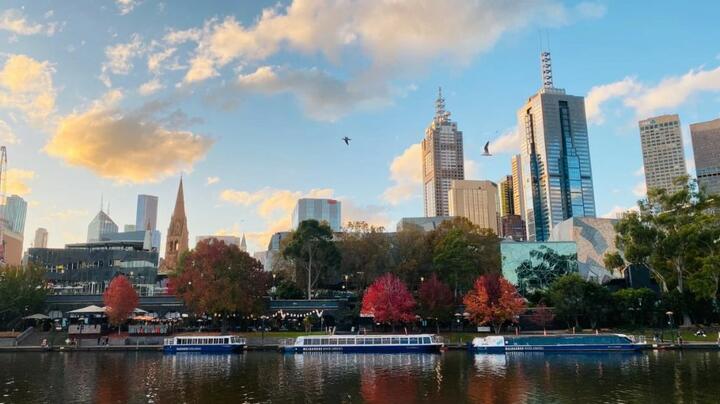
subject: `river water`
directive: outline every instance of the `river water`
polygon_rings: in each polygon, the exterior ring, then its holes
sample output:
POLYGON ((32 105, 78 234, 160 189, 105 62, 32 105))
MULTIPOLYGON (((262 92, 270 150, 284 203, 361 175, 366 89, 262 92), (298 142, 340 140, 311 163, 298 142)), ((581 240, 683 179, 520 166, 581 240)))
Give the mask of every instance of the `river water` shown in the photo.
POLYGON ((462 351, 452 351, 441 354, 321 354, 287 355, 271 352, 250 352, 238 355, 202 355, 192 354, 168 355, 151 352, 0 353, 0 403, 224 403, 286 402, 303 403, 409 403, 422 402, 445 403, 617 403, 720 403, 720 351, 658 352, 615 354, 551 354, 517 353, 502 355, 475 355, 462 351))

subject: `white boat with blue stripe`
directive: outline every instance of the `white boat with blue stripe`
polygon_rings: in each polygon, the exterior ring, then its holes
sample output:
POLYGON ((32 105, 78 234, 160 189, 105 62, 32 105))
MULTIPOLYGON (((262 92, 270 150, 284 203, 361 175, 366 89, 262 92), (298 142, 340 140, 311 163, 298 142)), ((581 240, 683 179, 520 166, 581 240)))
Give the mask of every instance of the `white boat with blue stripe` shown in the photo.
POLYGON ((200 336, 177 336, 165 339, 163 348, 165 353, 183 353, 187 352, 196 353, 236 353, 243 352, 246 346, 246 342, 245 338, 231 335, 221 335, 217 336, 204 335, 200 336))
POLYGON ((329 352, 348 353, 437 353, 444 346, 440 337, 430 334, 418 334, 416 335, 332 335, 302 336, 292 340, 287 344, 281 346, 282 352, 291 353, 329 352))
POLYGON ((621 351, 636 351, 647 348, 648 344, 641 340, 637 341, 625 334, 570 334, 568 335, 506 336, 498 336, 478 337, 473 339, 471 345, 472 350, 479 353, 533 352, 598 352, 621 351))

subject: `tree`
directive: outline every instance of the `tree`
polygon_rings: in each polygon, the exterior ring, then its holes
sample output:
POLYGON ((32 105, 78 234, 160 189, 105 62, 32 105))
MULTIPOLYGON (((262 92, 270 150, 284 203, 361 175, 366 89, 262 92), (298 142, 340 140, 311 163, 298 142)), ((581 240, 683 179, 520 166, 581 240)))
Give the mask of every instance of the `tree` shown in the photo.
POLYGON ((223 331, 226 326, 226 320, 229 314, 249 315, 261 311, 264 305, 263 299, 268 289, 269 279, 261 263, 234 245, 227 245, 215 239, 200 241, 194 249, 186 253, 179 262, 176 273, 172 275, 175 293, 191 311, 198 314, 203 313, 222 316, 223 331))
POLYGON ((470 288, 473 280, 477 275, 496 273, 500 273, 500 264, 499 239, 491 230, 479 228, 467 219, 461 217, 443 223, 430 235, 433 246, 433 266, 443 279, 453 286, 456 298, 462 290, 470 288))
POLYGON ((390 273, 388 273, 379 277, 368 287, 363 296, 362 307, 363 312, 372 314, 376 322, 390 324, 394 332, 396 324, 411 322, 415 320, 415 310, 416 303, 412 295, 408 290, 405 284, 396 276, 390 273))
POLYGON ((580 328, 579 318, 584 314, 585 308, 585 282, 578 274, 569 274, 560 278, 553 283, 548 294, 555 310, 556 314, 567 322, 569 328, 574 322, 574 327, 578 329, 580 328))
POLYGON ((450 317, 453 311, 454 301, 452 292, 448 286, 437 278, 435 273, 428 280, 422 283, 419 289, 420 312, 423 317, 435 319, 437 332, 439 334, 439 323, 441 319, 446 319, 450 317))
POLYGON ((109 323, 118 327, 118 334, 122 325, 126 322, 128 318, 139 305, 139 298, 130 281, 125 276, 121 275, 113 278, 103 295, 103 301, 106 307, 106 313, 109 323))
POLYGON ((612 297, 610 291, 605 287, 597 283, 590 281, 585 281, 584 286, 584 314, 589 321, 592 329, 597 329, 601 323, 605 320, 612 306, 612 297))
POLYGON ((333 233, 331 228, 325 223, 321 223, 316 220, 307 220, 300 223, 297 229, 291 235, 287 244, 282 253, 283 257, 294 261, 296 265, 304 268, 306 277, 307 291, 307 299, 312 300, 312 289, 322 274, 330 270, 338 267, 340 262, 340 254, 336 246, 333 241, 333 233))
POLYGON ((338 248, 341 255, 341 274, 353 275, 359 272, 363 273, 368 279, 373 279, 382 274, 388 272, 391 263, 390 246, 390 239, 382 227, 371 226, 365 222, 349 222, 343 232, 338 243, 338 248))
MULTIPOLYGON (((628 264, 638 264, 648 267, 666 292, 673 286, 682 296, 688 289, 695 294, 717 300, 720 279, 720 262, 717 258, 720 254, 720 198, 710 197, 698 189, 695 182, 688 182, 687 176, 676 179, 676 184, 683 186, 676 192, 669 192, 663 189, 649 189, 648 198, 638 202, 639 211, 626 214, 616 225, 616 243, 628 264)), ((683 312, 683 324, 690 325, 690 318, 687 312, 683 312)), ((615 256, 606 262, 617 265, 619 261, 615 256)))
POLYGON ((421 277, 429 277, 432 271, 433 248, 430 241, 431 232, 429 233, 422 230, 419 226, 407 225, 402 228, 391 240, 391 246, 392 272, 409 285, 417 285, 421 277))
POLYGON ((554 313, 542 302, 536 306, 531 317, 531 321, 543 328, 544 335, 548 335, 546 329, 548 324, 552 322, 555 317, 554 313))
POLYGON ((632 326, 643 325, 648 325, 651 323, 657 297, 655 293, 649 289, 645 288, 638 289, 626 288, 613 293, 613 301, 620 318, 624 323, 632 326))
POLYGON ((12 327, 24 317, 42 309, 47 295, 47 288, 44 271, 41 267, 31 266, 25 268, 17 266, 0 267, 0 326, 5 327, 12 327))
POLYGON ((511 283, 504 278, 497 274, 490 274, 481 276, 475 280, 474 286, 465 296, 463 301, 470 316, 470 320, 477 324, 492 324, 495 333, 499 334, 502 326, 506 321, 516 322, 517 317, 525 310, 525 302, 511 283))

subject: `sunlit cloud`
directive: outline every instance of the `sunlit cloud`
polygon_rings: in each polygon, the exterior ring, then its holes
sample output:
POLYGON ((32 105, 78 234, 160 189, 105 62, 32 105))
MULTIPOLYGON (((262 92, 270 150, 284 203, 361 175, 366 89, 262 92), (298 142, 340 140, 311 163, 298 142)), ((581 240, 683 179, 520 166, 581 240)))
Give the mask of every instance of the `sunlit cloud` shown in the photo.
POLYGON ((40 62, 26 55, 9 55, 0 71, 0 108, 4 108, 21 111, 29 121, 43 125, 54 112, 56 95, 52 77, 54 70, 49 62, 40 62))
POLYGON ((7 176, 7 187, 6 191, 8 195, 17 194, 15 195, 25 196, 32 192, 29 182, 35 178, 36 174, 34 171, 30 170, 18 169, 14 168, 8 170, 6 174, 7 176))
POLYGON ((422 151, 421 144, 417 143, 409 147, 398 156, 394 158, 390 165, 390 178, 393 184, 384 191, 381 198, 386 202, 392 205, 396 205, 402 202, 419 197, 422 191, 422 151))
MULTIPOLYGON (((0 30, 4 30, 12 33, 16 35, 21 35, 25 36, 42 34, 41 35, 51 36, 55 34, 61 26, 58 22, 38 23, 30 22, 24 14, 22 10, 14 9, 8 9, 0 13, 0 30)), ((52 17, 52 14, 49 15, 45 14, 46 19, 52 17)))

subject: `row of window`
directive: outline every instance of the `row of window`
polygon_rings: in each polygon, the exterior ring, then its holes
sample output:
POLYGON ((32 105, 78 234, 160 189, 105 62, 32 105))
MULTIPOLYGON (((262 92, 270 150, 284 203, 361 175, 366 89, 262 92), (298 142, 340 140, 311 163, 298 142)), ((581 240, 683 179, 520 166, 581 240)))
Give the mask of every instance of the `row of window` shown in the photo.
POLYGON ((222 344, 237 343, 241 340, 237 337, 210 337, 206 338, 176 338, 176 345, 220 345, 222 344))
POLYGON ((303 345, 378 345, 382 344, 386 345, 395 344, 393 345, 401 344, 405 345, 422 344, 431 344, 431 337, 390 337, 386 338, 370 337, 352 337, 350 338, 305 338, 303 341, 303 345))

